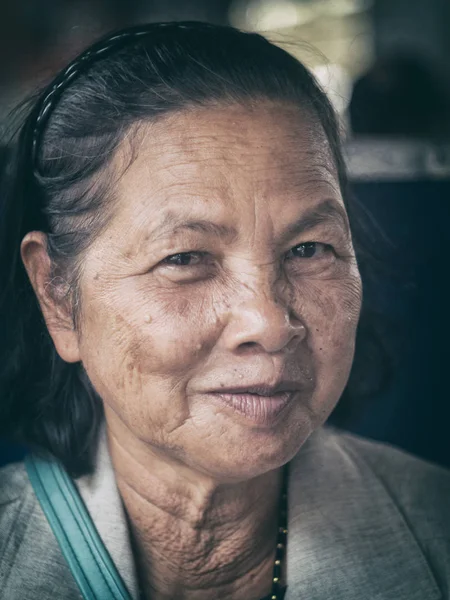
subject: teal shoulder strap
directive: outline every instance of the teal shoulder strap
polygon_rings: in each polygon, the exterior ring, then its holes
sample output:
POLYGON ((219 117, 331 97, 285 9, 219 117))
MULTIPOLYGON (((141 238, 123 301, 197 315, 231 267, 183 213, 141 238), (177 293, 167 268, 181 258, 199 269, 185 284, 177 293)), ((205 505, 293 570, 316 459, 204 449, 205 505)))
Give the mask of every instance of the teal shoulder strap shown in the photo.
POLYGON ((45 460, 31 454, 26 457, 25 462, 28 475, 37 497, 81 592, 85 600, 131 600, 131 597, 96 529, 94 524, 73 482, 60 464, 54 460, 45 460))

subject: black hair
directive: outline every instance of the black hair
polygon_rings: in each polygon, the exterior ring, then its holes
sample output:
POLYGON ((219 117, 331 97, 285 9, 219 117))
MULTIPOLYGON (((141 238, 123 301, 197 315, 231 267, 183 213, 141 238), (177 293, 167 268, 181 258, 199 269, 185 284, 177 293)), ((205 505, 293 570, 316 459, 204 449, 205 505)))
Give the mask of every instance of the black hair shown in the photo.
MULTIPOLYGON (((77 279, 82 254, 108 221, 114 201, 114 179, 110 163, 125 134, 140 124, 186 108, 240 103, 246 105, 268 100, 298 105, 309 112, 323 128, 330 144, 353 233, 358 260, 363 277, 368 268, 366 248, 360 241, 368 239, 360 206, 347 192, 345 167, 341 149, 338 123, 329 101, 308 70, 296 59, 258 34, 241 32, 230 27, 191 22, 158 24, 129 29, 105 38, 81 55, 39 94, 26 105, 27 115, 11 146, 7 172, 3 179, 0 212, 0 433, 53 453, 74 476, 89 472, 93 467, 94 453, 102 416, 102 403, 91 385, 81 364, 67 364, 57 354, 44 322, 40 309, 20 257, 20 242, 28 231, 39 230, 48 236, 48 251, 52 264, 52 289, 70 300, 77 325, 77 279)), ((370 381, 358 359, 344 396, 354 398, 370 394, 360 383, 370 381)), ((368 338, 364 317, 368 309, 364 306, 357 348, 368 338)))

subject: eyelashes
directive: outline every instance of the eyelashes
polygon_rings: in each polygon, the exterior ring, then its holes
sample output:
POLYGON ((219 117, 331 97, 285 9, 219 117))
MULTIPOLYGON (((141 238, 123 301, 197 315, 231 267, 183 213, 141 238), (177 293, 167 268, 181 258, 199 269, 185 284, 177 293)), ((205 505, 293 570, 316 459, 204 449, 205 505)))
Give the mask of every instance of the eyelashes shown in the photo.
POLYGON ((203 252, 198 252, 191 251, 187 252, 183 252, 168 256, 161 263, 168 265, 181 267, 194 266, 201 264, 207 253, 203 252))
POLYGON ((331 245, 318 242, 305 242, 307 243, 302 243, 295 246, 287 253, 286 258, 289 259, 293 259, 298 258, 302 259, 323 258, 329 253, 334 254, 333 248, 331 245))

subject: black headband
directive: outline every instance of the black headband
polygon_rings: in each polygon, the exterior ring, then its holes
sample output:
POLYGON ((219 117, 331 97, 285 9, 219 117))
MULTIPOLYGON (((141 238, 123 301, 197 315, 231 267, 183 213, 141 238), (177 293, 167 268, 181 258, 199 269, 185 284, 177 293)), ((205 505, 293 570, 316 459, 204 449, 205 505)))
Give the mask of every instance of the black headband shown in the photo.
POLYGON ((165 23, 153 23, 141 26, 131 27, 107 36, 91 46, 81 54, 57 75, 40 100, 34 111, 35 116, 33 126, 31 156, 33 171, 37 171, 39 146, 45 126, 61 95, 76 78, 85 71, 98 59, 106 56, 140 37, 158 32, 163 28, 174 27, 180 29, 201 28, 212 28, 213 26, 206 23, 186 22, 169 22, 165 23))

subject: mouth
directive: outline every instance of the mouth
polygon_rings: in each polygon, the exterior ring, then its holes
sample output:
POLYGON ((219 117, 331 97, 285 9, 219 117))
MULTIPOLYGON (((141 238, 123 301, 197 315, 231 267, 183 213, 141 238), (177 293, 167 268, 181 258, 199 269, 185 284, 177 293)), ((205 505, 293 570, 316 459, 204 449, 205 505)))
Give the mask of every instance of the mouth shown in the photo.
POLYGON ((223 388, 210 392, 215 400, 234 412, 257 425, 265 427, 274 426, 282 417, 282 415, 291 404, 300 391, 300 386, 291 382, 285 382, 275 385, 260 384, 247 386, 241 386, 234 388, 223 388))
POLYGON ((222 387, 219 389, 213 390, 213 393, 228 394, 250 394, 265 397, 271 397, 286 392, 293 392, 301 390, 301 385, 295 382, 289 381, 283 381, 273 385, 264 383, 260 383, 249 385, 241 385, 237 387, 222 387))

